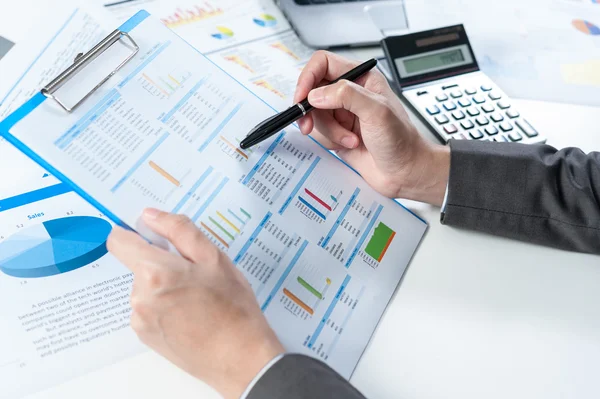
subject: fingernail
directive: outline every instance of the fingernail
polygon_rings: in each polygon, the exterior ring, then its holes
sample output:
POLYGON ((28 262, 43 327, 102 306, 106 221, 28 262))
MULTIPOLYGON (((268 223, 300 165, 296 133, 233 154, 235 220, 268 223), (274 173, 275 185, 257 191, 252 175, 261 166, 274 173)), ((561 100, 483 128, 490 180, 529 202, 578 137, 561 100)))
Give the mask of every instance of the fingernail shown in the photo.
POLYGON ((300 118, 302 119, 299 119, 297 123, 298 123, 300 131, 304 134, 305 127, 304 129, 304 127, 306 123, 306 120, 304 118, 300 118))
POLYGON ((322 88, 318 88, 313 90, 309 93, 308 98, 309 102, 313 105, 315 105, 323 103, 325 98, 324 95, 324 91, 322 88))
POLYGON ((341 143, 343 146, 349 149, 351 149, 355 148, 356 142, 355 138, 351 136, 347 136, 342 138, 341 143))
POLYGON ((150 220, 156 219, 159 215, 163 213, 163 212, 157 209, 153 208, 148 208, 144 210, 144 214, 143 215, 145 219, 150 220))

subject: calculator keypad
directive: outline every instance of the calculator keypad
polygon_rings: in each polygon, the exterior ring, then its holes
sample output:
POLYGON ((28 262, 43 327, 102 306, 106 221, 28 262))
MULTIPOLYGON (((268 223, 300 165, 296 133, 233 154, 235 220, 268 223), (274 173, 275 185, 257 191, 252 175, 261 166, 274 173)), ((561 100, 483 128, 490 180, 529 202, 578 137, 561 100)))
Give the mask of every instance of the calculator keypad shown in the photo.
MULTIPOLYGON (((453 84, 449 86, 436 86, 434 90, 429 90, 432 95, 419 97, 418 101, 426 112, 431 123, 446 140, 459 139, 486 140, 500 142, 541 142, 545 141, 530 123, 526 121, 510 102, 508 98, 492 83, 477 83, 475 78, 465 84, 453 84)), ((483 76, 479 82, 489 80, 483 76)))
POLYGON ((449 120, 447 116, 445 115, 439 115, 434 119, 438 122, 437 123, 441 125, 449 122, 449 120))
POLYGON ((445 111, 452 111, 456 109, 457 108, 456 104, 452 101, 451 101, 444 103, 443 107, 447 110, 445 111))

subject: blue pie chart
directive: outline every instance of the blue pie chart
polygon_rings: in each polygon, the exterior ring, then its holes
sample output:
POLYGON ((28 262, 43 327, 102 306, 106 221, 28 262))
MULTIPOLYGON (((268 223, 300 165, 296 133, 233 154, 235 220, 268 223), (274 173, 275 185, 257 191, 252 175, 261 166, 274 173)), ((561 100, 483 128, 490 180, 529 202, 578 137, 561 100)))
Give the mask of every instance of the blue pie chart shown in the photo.
POLYGON ((74 216, 49 220, 37 225, 29 227, 11 236, 0 244, 0 271, 7 275, 20 278, 37 278, 51 276, 72 271, 94 262, 104 256, 107 252, 106 244, 107 238, 112 228, 111 224, 101 218, 86 216, 74 216))

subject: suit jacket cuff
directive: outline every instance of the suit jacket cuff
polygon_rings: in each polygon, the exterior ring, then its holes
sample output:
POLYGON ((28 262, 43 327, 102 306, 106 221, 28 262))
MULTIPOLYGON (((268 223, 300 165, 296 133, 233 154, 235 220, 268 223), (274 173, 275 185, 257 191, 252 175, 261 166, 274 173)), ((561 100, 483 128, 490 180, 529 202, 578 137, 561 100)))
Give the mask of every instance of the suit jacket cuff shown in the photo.
POLYGON ((240 399, 247 399, 250 393, 258 381, 266 374, 268 370, 272 367, 286 355, 284 354, 280 354, 273 359, 266 365, 263 368, 254 378, 250 383, 246 389, 241 395, 240 399))
POLYGON ((442 217, 442 223, 530 242, 583 252, 600 253, 600 153, 586 154, 575 148, 566 148, 559 151, 549 145, 533 145, 456 140, 450 140, 451 160, 446 207, 442 217))
POLYGON ((324 363, 311 357, 298 354, 286 354, 268 368, 250 389, 245 399, 302 399, 306 398, 317 399, 333 398, 354 399, 364 399, 364 396, 345 379, 324 363))

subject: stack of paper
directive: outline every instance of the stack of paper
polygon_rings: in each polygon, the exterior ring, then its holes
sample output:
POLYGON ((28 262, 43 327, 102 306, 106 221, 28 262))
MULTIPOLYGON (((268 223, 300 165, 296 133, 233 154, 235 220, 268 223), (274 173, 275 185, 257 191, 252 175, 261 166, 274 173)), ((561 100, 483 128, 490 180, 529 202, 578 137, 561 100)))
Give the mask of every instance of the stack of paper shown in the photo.
POLYGON ((510 97, 600 106, 600 3, 592 0, 555 0, 501 1, 439 0, 408 0, 407 7, 411 28, 415 31, 462 23, 466 28, 481 69, 497 83, 510 97))

